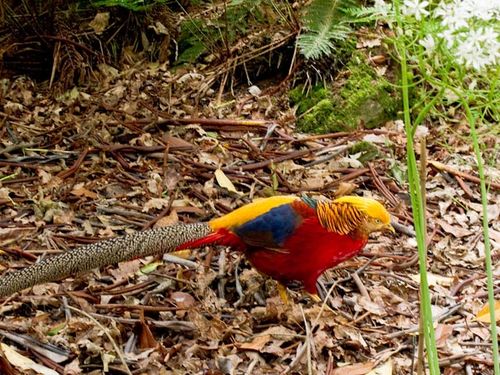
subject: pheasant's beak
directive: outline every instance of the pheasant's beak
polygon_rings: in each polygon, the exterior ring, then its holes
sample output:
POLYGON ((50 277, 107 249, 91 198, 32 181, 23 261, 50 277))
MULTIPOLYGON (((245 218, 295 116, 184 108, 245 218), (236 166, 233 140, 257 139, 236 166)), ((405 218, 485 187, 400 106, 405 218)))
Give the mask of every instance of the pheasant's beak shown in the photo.
POLYGON ((396 233, 394 227, 389 223, 390 224, 386 224, 383 229, 386 231, 389 231, 393 233, 394 234, 396 233))

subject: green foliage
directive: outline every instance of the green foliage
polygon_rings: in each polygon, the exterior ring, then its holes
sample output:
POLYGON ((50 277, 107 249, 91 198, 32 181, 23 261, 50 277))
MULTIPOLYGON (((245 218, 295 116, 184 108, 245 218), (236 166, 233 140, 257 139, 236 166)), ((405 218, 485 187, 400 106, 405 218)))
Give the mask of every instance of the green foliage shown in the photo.
POLYGON ((431 300, 428 288, 426 256, 424 197, 421 191, 414 150, 413 140, 417 126, 427 120, 432 124, 437 116, 441 119, 440 123, 448 123, 449 128, 459 118, 465 118, 469 126, 480 181, 481 199, 483 210, 483 233, 488 302, 490 308, 493 366, 495 374, 500 374, 500 356, 494 312, 495 295, 492 256, 489 235, 487 182, 484 171, 484 156, 481 151, 480 140, 477 127, 482 126, 486 128, 498 123, 500 117, 498 101, 498 79, 500 71, 496 55, 495 43, 498 38, 498 20, 494 13, 483 11, 480 17, 475 17, 472 13, 460 19, 461 23, 457 30, 450 30, 450 22, 455 18, 460 2, 451 2, 444 16, 426 2, 419 5, 419 13, 407 9, 402 12, 400 0, 394 0, 394 13, 389 12, 387 18, 395 20, 397 26, 392 40, 397 50, 396 55, 401 65, 403 112, 407 139, 408 173, 415 228, 417 235, 420 269, 422 325, 427 353, 429 371, 431 375, 440 374, 440 370, 432 319, 431 300), (426 11, 426 17, 421 17, 421 10, 426 11))
POLYGON ((292 105, 297 105, 296 115, 301 115, 317 104, 320 100, 326 99, 330 97, 330 91, 322 85, 318 85, 314 86, 310 92, 306 92, 303 85, 301 85, 289 91, 289 98, 292 105))
POLYGON ((193 63, 203 54, 207 52, 207 47, 202 38, 206 36, 207 38, 216 37, 211 29, 205 29, 203 34, 202 30, 205 28, 202 20, 196 19, 188 19, 182 23, 180 29, 180 34, 178 44, 180 53, 176 62, 180 64, 187 63, 193 63))
POLYGON ((362 154, 356 159, 362 163, 375 159, 379 156, 379 151, 377 147, 372 143, 365 141, 360 141, 353 145, 348 151, 349 155, 362 154))
POLYGON ((233 0, 228 5, 222 15, 218 15, 217 18, 193 18, 188 14, 186 20, 182 22, 180 36, 178 41, 180 54, 177 63, 192 63, 205 53, 210 53, 219 57, 224 54, 229 50, 229 46, 233 44, 253 28, 268 24, 272 21, 272 17, 267 17, 270 13, 268 7, 265 2, 261 1, 243 0, 233 0))
POLYGON ((346 40, 353 30, 350 24, 357 20, 348 15, 354 14, 353 9, 359 8, 356 0, 313 0, 309 6, 307 12, 303 18, 305 32, 300 35, 298 39, 298 46, 302 54, 308 59, 316 59, 330 55, 339 43, 346 40))
POLYGON ((339 107, 339 120, 345 122, 348 128, 353 128, 362 123, 367 128, 372 128, 380 126, 389 119, 393 118, 399 105, 399 97, 390 82, 376 73, 374 69, 365 62, 363 57, 355 55, 348 65, 350 75, 340 92, 339 107))
POLYGON ((367 128, 378 127, 394 117, 400 102, 398 94, 389 81, 379 75, 365 62, 362 55, 356 54, 348 64, 349 76, 337 93, 333 93, 330 89, 320 86, 315 86, 310 93, 305 93, 301 85, 289 92, 289 96, 292 105, 296 105, 298 118, 297 125, 300 131, 322 133, 340 131, 350 131, 362 125, 367 128))
POLYGON ((90 0, 91 4, 96 7, 121 7, 127 9, 131 11, 139 12, 144 11, 150 8, 155 5, 161 4, 165 4, 168 0, 149 0, 151 1, 143 0, 90 0))
MULTIPOLYGON (((331 99, 322 99, 312 107, 310 111, 305 114, 298 122, 297 124, 300 130, 307 132, 328 132, 328 129, 330 129, 331 119, 334 114, 335 108, 334 104, 331 99)), ((334 131, 344 130, 342 129, 331 129, 334 131)))

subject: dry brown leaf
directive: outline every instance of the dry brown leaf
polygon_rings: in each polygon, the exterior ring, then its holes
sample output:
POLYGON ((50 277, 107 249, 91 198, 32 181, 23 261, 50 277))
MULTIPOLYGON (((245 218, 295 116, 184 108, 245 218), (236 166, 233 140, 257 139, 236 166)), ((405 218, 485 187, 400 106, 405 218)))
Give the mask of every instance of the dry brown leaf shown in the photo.
POLYGON ((148 212, 152 209, 161 209, 168 206, 169 202, 169 200, 164 198, 152 198, 145 203, 143 207, 142 212, 148 212))
POLYGON ((171 150, 173 149, 178 150, 190 150, 194 148, 192 144, 180 138, 171 136, 167 136, 166 138, 165 136, 165 141, 168 145, 171 150))
POLYGON ((35 371, 40 374, 45 375, 59 375, 56 371, 42 365, 40 365, 33 361, 29 358, 22 355, 16 351, 11 347, 1 342, 0 344, 5 356, 10 364, 25 371, 31 370, 35 371))
POLYGON ((366 362, 364 363, 358 363, 351 365, 343 366, 335 369, 330 373, 333 375, 343 375, 347 374, 352 375, 363 375, 367 374, 373 369, 374 363, 375 362, 366 362))
POLYGON ((297 333, 283 326, 274 326, 256 335, 252 341, 248 343, 242 343, 239 345, 240 349, 249 350, 255 350, 264 353, 273 354, 279 356, 283 355, 285 352, 282 347, 283 343, 293 340, 297 335, 297 333))
POLYGON ((251 342, 243 343, 239 344, 239 348, 245 350, 250 350, 261 351, 267 343, 271 340, 271 336, 268 334, 261 335, 263 334, 255 336, 251 342))
POLYGON ((204 340, 211 340, 215 343, 223 338, 227 332, 227 325, 221 320, 215 317, 209 320, 201 313, 195 309, 188 309, 188 315, 189 319, 195 326, 200 336, 204 340))
POLYGON ((110 14, 109 12, 98 12, 94 18, 89 24, 89 25, 94 31, 97 35, 98 35, 102 34, 108 25, 109 24, 110 14))
POLYGON ((449 338, 453 331, 453 326, 448 324, 438 324, 435 331, 435 335, 436 343, 437 347, 442 347, 446 344, 446 340, 449 338))
POLYGON ((114 267, 110 268, 109 273, 117 280, 121 280, 130 276, 136 273, 141 267, 142 263, 140 259, 136 259, 134 260, 120 263, 114 267))
POLYGON ((334 333, 336 338, 341 339, 348 339, 358 344, 363 347, 367 347, 367 344, 363 337, 362 333, 357 329, 356 328, 342 325, 339 324, 334 327, 334 333))
POLYGON ((71 194, 81 197, 85 197, 93 199, 97 199, 99 197, 96 193, 89 190, 84 187, 84 183, 79 183, 75 185, 71 191, 71 194))
POLYGON ((392 375, 393 373, 393 363, 391 359, 388 360, 388 361, 369 372, 367 375, 392 375))
POLYGON ((444 231, 453 235, 453 236, 458 238, 468 236, 472 234, 472 232, 460 226, 452 225, 449 224, 443 220, 439 219, 436 219, 437 223, 441 226, 444 231))
MULTIPOLYGON (((429 286, 441 285, 444 286, 451 286, 454 280, 452 277, 447 277, 438 275, 431 273, 427 273, 427 277, 429 286)), ((413 274, 415 275, 410 275, 410 278, 415 281, 415 282, 420 283, 420 274, 413 274)))
POLYGON ((358 304, 366 310, 372 314, 382 316, 386 315, 386 312, 385 307, 373 301, 366 297, 362 296, 361 295, 358 299, 358 304))
POLYGON ((341 182, 337 187, 335 191, 335 197, 339 197, 347 195, 350 195, 357 187, 357 185, 349 182, 341 182))
POLYGON ((195 301, 195 299, 189 294, 182 292, 173 292, 170 297, 175 303, 178 308, 181 309, 187 309, 194 305, 195 301))
POLYGON ((178 223, 179 219, 178 218, 177 212, 176 210, 172 210, 169 215, 165 216, 161 218, 155 223, 154 227, 157 228, 169 226, 173 225, 178 223))
POLYGON ((139 348, 142 349, 157 348, 159 345, 158 341, 155 338, 149 327, 144 321, 140 321, 138 324, 139 328, 139 332, 138 336, 139 340, 139 348))

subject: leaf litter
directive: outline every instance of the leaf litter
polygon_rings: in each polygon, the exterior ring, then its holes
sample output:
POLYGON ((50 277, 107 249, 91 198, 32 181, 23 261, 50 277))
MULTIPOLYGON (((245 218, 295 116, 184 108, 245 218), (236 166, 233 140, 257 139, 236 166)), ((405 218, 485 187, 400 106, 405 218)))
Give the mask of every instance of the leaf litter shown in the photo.
MULTIPOLYGON (((378 129, 318 136, 294 133, 293 110, 276 97, 267 95, 275 87, 259 84, 260 95, 218 96, 208 89, 200 99, 197 92, 207 77, 198 73, 172 74, 163 67, 152 65, 109 76, 96 88, 79 88, 55 98, 35 90, 35 85, 24 77, 9 81, 1 109, 5 122, 0 148, 2 220, 0 224, 1 270, 23 268, 37 258, 52 255, 78 245, 157 226, 206 220, 229 211, 255 198, 278 194, 305 194, 330 197, 352 193, 383 199, 402 228, 396 237, 381 235, 374 237, 361 255, 327 272, 320 283, 325 295, 330 290, 326 306, 313 302, 296 286, 290 286, 288 306, 279 299, 275 282, 257 273, 239 254, 219 248, 200 249, 183 255, 195 268, 153 258, 135 260, 54 283, 42 284, 6 300, 1 306, 0 329, 12 335, 29 335, 40 345, 53 344, 71 353, 64 363, 44 362, 41 354, 33 355, 29 344, 4 337, 3 354, 12 365, 36 371, 98 374, 105 370, 128 373, 114 347, 124 351, 129 369, 146 374, 245 374, 307 373, 309 359, 316 374, 409 374, 417 352, 415 336, 418 332, 418 267, 415 261, 416 245, 410 235, 412 222, 407 188, 400 176, 405 173, 405 138, 397 123, 388 123, 378 129), (350 146, 365 139, 379 149, 378 160, 361 162, 358 155, 349 153, 350 146), (68 305, 86 313, 78 315, 68 305), (19 353, 14 361, 11 349, 19 353)), ((455 153, 430 151, 427 184, 430 282, 441 365, 447 374, 491 373, 491 351, 485 343, 490 339, 485 316, 486 289, 479 195, 469 144, 453 138, 455 153)), ((499 180, 498 161, 488 168, 493 183, 489 193, 489 210, 498 297, 500 235, 499 180)), ((440 129, 428 128, 427 144, 440 143, 440 129)))

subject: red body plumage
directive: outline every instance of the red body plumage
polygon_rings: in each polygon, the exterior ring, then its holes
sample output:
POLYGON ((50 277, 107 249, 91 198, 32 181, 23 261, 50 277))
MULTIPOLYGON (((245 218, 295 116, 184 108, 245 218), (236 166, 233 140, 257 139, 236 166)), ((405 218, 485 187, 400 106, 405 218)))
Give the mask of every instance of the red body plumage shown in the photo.
MULTIPOLYGON (((364 247, 369 237, 360 233, 342 234, 330 231, 321 225, 315 207, 311 205, 311 201, 297 199, 287 203, 278 204, 263 213, 251 216, 246 220, 239 220, 237 224, 230 225, 233 221, 224 221, 224 227, 215 229, 213 233, 201 239, 183 245, 182 248, 192 248, 210 244, 226 245, 243 252, 252 265, 259 271, 275 279, 285 285, 291 281, 300 281, 308 292, 317 294, 316 283, 319 276, 326 270, 355 255, 364 247)), ((242 217, 233 214, 237 219, 242 217)))
POLYGON ((294 280, 302 282, 305 290, 313 294, 317 293, 316 284, 318 277, 328 269, 357 254, 366 244, 368 238, 353 238, 348 235, 340 235, 336 233, 329 232, 320 225, 317 219, 306 220, 286 241, 283 246, 284 251, 271 250, 263 248, 247 249, 244 254, 257 270, 272 277, 285 285, 289 282, 294 280))

